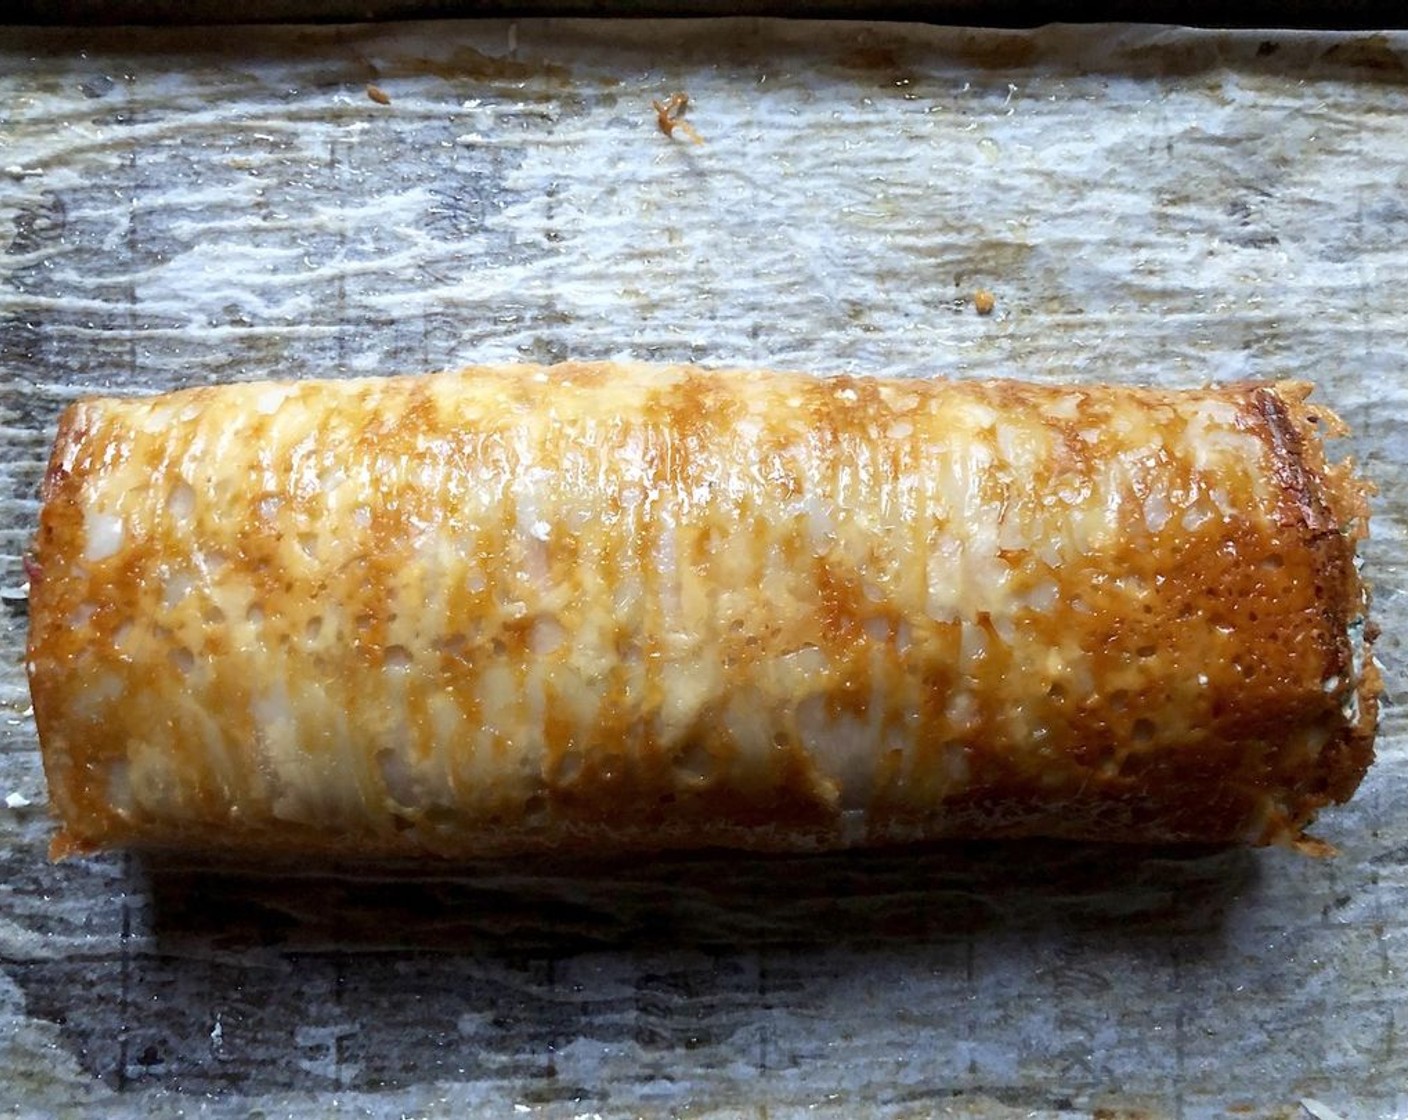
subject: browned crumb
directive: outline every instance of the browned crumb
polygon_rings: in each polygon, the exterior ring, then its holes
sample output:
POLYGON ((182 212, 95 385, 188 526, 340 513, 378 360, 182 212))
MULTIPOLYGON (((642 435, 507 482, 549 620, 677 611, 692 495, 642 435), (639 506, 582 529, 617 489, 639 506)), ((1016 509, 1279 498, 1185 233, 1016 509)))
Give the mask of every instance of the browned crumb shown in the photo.
POLYGON ((979 315, 987 316, 991 314, 995 307, 995 295, 991 291, 984 289, 976 292, 973 299, 975 309, 979 315))
POLYGON ((653 100, 652 104, 657 114, 657 125, 665 136, 673 137, 676 128, 695 144, 703 144, 702 138, 690 124, 682 119, 689 105, 688 95, 683 92, 675 92, 663 101, 653 100))
POLYGON ((366 85, 366 93, 369 99, 378 104, 383 106, 391 104, 391 98, 379 87, 373 84, 366 85))

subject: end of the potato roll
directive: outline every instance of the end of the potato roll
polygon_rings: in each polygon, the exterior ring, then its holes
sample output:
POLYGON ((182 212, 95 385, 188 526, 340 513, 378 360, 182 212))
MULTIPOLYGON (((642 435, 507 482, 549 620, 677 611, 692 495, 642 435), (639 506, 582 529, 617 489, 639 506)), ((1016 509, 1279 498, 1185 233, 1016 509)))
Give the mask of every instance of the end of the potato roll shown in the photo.
POLYGON ((69 830, 69 823, 77 818, 66 796, 70 786, 70 753, 54 740, 52 712, 60 702, 51 689, 54 665, 71 657, 71 652, 60 648, 61 637, 67 628, 56 625, 56 595, 61 594, 66 568, 58 541, 73 534, 74 505, 60 498, 71 475, 72 457, 86 430, 86 405, 81 401, 67 407, 60 415, 55 440, 39 491, 42 504, 39 528, 26 561, 29 630, 27 635, 26 668, 52 812, 59 826, 49 845, 50 859, 56 861, 93 852, 97 846, 86 842, 69 830))
POLYGON ((1322 807, 1347 801, 1356 792, 1373 760, 1382 679, 1372 651, 1379 630, 1369 617, 1371 592, 1361 573, 1357 544, 1369 536, 1370 500, 1377 488, 1357 470, 1353 458, 1330 462, 1324 441, 1349 435, 1348 425, 1330 408, 1309 402, 1314 386, 1307 381, 1279 381, 1267 389, 1263 403, 1288 504, 1286 520, 1311 532, 1327 559, 1323 586, 1317 587, 1326 617, 1335 620, 1343 641, 1342 663, 1348 668, 1347 680, 1326 680, 1326 691, 1339 690, 1344 718, 1342 733, 1325 747, 1324 763, 1299 815, 1270 831, 1265 841, 1292 846, 1304 854, 1321 858, 1337 854, 1335 847, 1304 832, 1322 807))
POLYGON ((60 415, 53 447, 40 488, 42 508, 28 566, 28 626, 26 667, 52 814, 59 825, 48 846, 53 861, 97 853, 123 835, 123 823, 107 800, 109 774, 96 771, 92 754, 70 734, 72 711, 106 698, 118 689, 118 683, 89 661, 102 619, 116 610, 115 602, 92 602, 76 590, 86 587, 88 570, 121 544, 119 525, 90 509, 84 498, 85 475, 98 462, 110 462, 124 453, 117 442, 94 449, 101 398, 84 398, 68 406, 60 415))

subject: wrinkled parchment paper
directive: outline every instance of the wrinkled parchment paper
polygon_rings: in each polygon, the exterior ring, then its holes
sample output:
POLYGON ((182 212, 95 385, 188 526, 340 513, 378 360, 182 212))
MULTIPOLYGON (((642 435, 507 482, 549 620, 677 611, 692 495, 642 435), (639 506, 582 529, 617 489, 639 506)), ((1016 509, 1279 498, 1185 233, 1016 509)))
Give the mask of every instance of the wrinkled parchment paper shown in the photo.
POLYGON ((894 26, 726 21, 456 24, 206 32, 12 31, 0 37, 0 1078, 0 1110, 23 1116, 881 1116, 1301 1117, 1305 1098, 1350 1118, 1408 1116, 1408 746, 1402 714, 1408 395, 1408 38, 1094 28, 1005 33, 894 26), (1024 845, 806 859, 695 857, 591 868, 489 866, 462 873, 222 870, 118 855, 51 866, 42 773, 23 675, 24 550, 35 525, 37 486, 59 408, 82 393, 126 393, 242 378, 430 371, 462 361, 630 357, 872 373, 1196 383, 1250 377, 1307 377, 1355 429, 1343 445, 1382 486, 1365 563, 1375 585, 1388 689, 1379 762, 1356 799, 1316 828, 1342 855, 1319 863, 1283 851, 1197 853, 1024 845), (680 91, 692 130, 663 131, 652 104, 680 91))

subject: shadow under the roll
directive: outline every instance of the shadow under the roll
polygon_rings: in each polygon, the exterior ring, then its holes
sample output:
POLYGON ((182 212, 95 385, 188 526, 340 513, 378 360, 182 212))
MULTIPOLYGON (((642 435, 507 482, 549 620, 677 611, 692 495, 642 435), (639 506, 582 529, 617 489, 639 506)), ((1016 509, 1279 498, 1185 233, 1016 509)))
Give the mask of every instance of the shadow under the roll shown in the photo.
POLYGON ((957 844, 802 856, 765 856, 721 852, 633 857, 627 860, 536 858, 452 866, 311 864, 281 866, 200 863, 172 855, 149 853, 137 865, 149 884, 151 932, 163 950, 196 940, 229 950, 259 946, 301 951, 431 951, 555 957, 586 951, 685 948, 707 951, 920 942, 1005 932, 1071 929, 1183 933, 1210 930, 1253 880, 1259 867, 1255 852, 1234 848, 1173 848, 1016 841, 957 844))
POLYGON ((726 1086, 772 1069, 827 1070, 827 1053, 805 1050, 809 1030, 909 1031, 904 1016, 918 1009, 927 1023, 924 1046, 938 1064, 960 1062, 967 1034, 992 1041, 993 1019, 968 1020, 980 989, 987 1016, 1051 996, 1100 1016, 1130 983, 1157 1004, 1175 961, 1228 952, 1223 922, 1254 889, 1262 860, 1256 852, 1008 842, 782 857, 713 853, 620 861, 544 859, 459 866, 215 865, 172 856, 136 856, 125 872, 123 954, 86 961, 39 960, 14 969, 32 1015, 57 1023, 79 1067, 122 1094, 156 1091, 206 1095, 407 1090, 428 1082, 490 1085, 505 1100, 607 1107, 634 1083, 660 1093, 660 1077, 726 1086))

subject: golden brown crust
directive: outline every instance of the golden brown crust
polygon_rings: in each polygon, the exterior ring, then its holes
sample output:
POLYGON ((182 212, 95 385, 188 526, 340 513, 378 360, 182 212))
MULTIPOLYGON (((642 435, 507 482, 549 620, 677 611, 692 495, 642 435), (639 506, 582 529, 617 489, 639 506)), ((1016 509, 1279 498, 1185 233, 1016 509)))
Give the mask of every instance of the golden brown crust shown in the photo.
POLYGON ((119 844, 458 856, 565 846, 803 849, 953 836, 1053 836, 1107 840, 1297 842, 1318 809, 1351 795, 1371 760, 1378 686, 1354 549, 1367 528, 1367 488, 1347 464, 1327 465, 1321 435, 1339 424, 1295 382, 1191 391, 813 377, 614 364, 479 368, 431 377, 195 389, 145 401, 83 401, 64 413, 46 480, 31 591, 30 680, 59 833, 55 855, 119 844))

